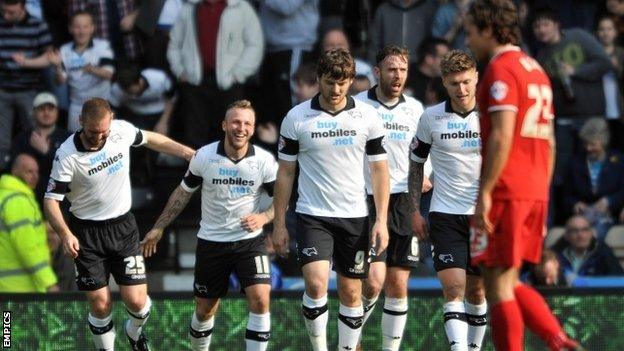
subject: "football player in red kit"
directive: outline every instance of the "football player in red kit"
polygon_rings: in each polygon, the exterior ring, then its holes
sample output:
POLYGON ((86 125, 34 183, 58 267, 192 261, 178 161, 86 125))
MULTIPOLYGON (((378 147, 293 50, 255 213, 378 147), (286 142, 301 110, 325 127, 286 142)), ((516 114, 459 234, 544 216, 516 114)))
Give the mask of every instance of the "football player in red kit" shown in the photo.
POLYGON ((542 297, 534 289, 521 283, 518 278, 520 267, 524 261, 538 263, 540 258, 547 214, 549 186, 554 164, 554 146, 552 92, 549 79, 540 65, 517 46, 521 38, 517 11, 512 0, 477 0, 471 5, 465 25, 467 44, 480 61, 489 61, 477 94, 481 118, 482 153, 483 161, 479 192, 474 218, 471 242, 472 263, 481 266, 486 288, 487 299, 491 302, 491 318, 492 334, 496 351, 523 351, 524 324, 543 339, 551 350, 582 350, 576 342, 568 338, 542 297))

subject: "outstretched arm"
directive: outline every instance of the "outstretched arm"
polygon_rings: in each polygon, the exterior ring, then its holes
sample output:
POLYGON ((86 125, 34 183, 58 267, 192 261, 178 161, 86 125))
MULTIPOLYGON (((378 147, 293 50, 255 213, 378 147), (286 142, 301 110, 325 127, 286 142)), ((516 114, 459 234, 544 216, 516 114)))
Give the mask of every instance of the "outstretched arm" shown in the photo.
POLYGON ((146 139, 146 142, 145 146, 153 150, 175 156, 190 161, 194 154, 195 154, 195 150, 189 147, 179 143, 173 140, 168 137, 158 133, 144 130, 143 134, 146 139))
POLYGON ((182 186, 178 186, 174 191, 169 198, 165 208, 157 220, 153 228, 149 231, 141 242, 142 249, 144 257, 149 257, 155 253, 157 244, 163 234, 164 228, 171 224, 176 217, 181 213, 188 203, 193 193, 183 189, 182 186))

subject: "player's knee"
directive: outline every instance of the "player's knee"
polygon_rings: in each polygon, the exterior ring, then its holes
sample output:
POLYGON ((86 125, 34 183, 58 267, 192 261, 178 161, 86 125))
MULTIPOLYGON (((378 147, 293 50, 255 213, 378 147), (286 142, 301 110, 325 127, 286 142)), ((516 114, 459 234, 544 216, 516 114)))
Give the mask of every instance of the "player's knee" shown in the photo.
POLYGON ((350 286, 341 286, 339 289, 340 302, 345 305, 349 306, 353 306, 357 304, 361 299, 360 292, 357 288, 350 286))
POLYGON ((199 320, 204 321, 209 319, 215 314, 218 307, 218 299, 196 299, 196 305, 195 312, 199 320))
POLYGON ((327 293, 327 289, 325 281, 321 279, 309 279, 306 283, 306 291, 308 295, 309 296, 314 299, 317 299, 322 297, 326 295, 327 293))
POLYGON ((443 289, 444 296, 447 301, 459 301, 464 299, 465 289, 464 285, 459 282, 448 282, 444 284, 443 289))
POLYGON ((102 318, 110 315, 112 308, 112 303, 110 299, 104 298, 95 298, 90 300, 90 306, 92 314, 98 318, 102 318))
POLYGON ((479 286, 475 287, 471 287, 467 289, 466 294, 466 300, 471 303, 474 304, 481 304, 485 301, 486 295, 485 297, 485 292, 483 288, 479 286))
POLYGON ((257 298, 250 301, 249 304, 249 308, 251 312, 258 314, 263 314, 269 312, 269 304, 270 306, 269 297, 267 296, 262 296, 257 298))
POLYGON ((131 311, 138 311, 142 310, 145 306, 147 301, 147 296, 131 296, 133 297, 126 298, 124 302, 126 306, 127 309, 131 311))
POLYGON ((399 278, 391 276, 387 276, 385 284, 384 289, 386 296, 397 298, 399 298, 407 296, 407 282, 399 278))
POLYGON ((383 287, 383 281, 375 278, 369 277, 365 282, 363 286, 363 295, 369 298, 371 298, 379 295, 383 287))

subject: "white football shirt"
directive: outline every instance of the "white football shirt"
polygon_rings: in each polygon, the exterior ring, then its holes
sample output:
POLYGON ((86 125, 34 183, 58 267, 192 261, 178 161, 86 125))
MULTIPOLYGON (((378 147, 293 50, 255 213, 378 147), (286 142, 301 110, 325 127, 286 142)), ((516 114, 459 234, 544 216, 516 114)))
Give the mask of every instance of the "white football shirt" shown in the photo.
POLYGON ((435 174, 434 185, 430 211, 443 213, 469 215, 474 214, 475 204, 478 191, 481 165, 481 146, 479 116, 475 109, 465 114, 460 114, 453 111, 450 102, 444 102, 437 105, 427 108, 421 117, 410 157, 414 161, 424 163, 430 153, 435 174))
POLYGON ((300 170, 298 192, 299 196, 295 212, 317 216, 347 218, 364 217, 368 215, 364 175, 363 169, 366 156, 369 161, 386 160, 387 156, 383 143, 385 132, 375 110, 364 102, 348 97, 345 109, 333 114, 322 109, 317 95, 312 99, 304 102, 292 108, 282 122, 279 146, 279 158, 288 161, 299 161, 300 170))
POLYGON ((205 240, 221 242, 230 242, 248 239, 255 237, 262 233, 262 229, 253 232, 249 232, 243 229, 240 224, 241 218, 246 215, 261 212, 261 197, 265 192, 272 196, 273 188, 277 172, 277 163, 272 153, 251 144, 247 153, 242 159, 235 161, 228 158, 225 152, 223 141, 218 141, 200 148, 191 161, 186 175, 181 184, 182 188, 190 193, 202 186, 201 199, 202 215, 198 237, 205 240))
POLYGON ((88 220, 105 220, 120 216, 128 212, 131 207, 131 187, 129 174, 130 166, 130 146, 138 146, 145 143, 143 132, 128 122, 121 120, 111 120, 110 133, 105 143, 98 151, 86 151, 79 136, 81 130, 77 131, 64 142, 56 152, 45 198, 54 199, 61 202, 66 195, 71 204, 70 212, 78 218, 88 220))
MULTIPOLYGON (((408 192, 407 182, 409 167, 409 157, 410 145, 417 129, 419 119, 423 112, 423 107, 421 103, 412 97, 401 95, 397 104, 393 106, 387 106, 378 100, 375 90, 376 86, 355 96, 354 97, 370 105, 376 109, 378 118, 382 121, 386 133, 385 144, 385 148, 388 154, 388 163, 390 175, 390 190, 391 194, 398 193, 408 192)), ((372 189, 368 164, 365 164, 364 168, 367 193, 372 194, 372 189)))

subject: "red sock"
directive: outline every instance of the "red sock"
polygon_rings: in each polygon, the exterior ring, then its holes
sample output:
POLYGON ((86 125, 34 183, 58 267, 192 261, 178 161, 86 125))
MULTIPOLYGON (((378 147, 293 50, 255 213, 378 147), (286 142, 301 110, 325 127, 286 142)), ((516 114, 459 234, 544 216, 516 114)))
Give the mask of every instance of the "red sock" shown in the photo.
POLYGON ((524 325, 520 308, 516 300, 510 300, 495 304, 491 309, 491 326, 493 342, 497 351, 523 351, 524 333, 524 325))
POLYGON ((513 290, 524 320, 528 328, 546 342, 551 350, 558 350, 563 347, 563 343, 567 338, 558 320, 552 313, 544 298, 533 288, 524 284, 520 284, 513 290))

